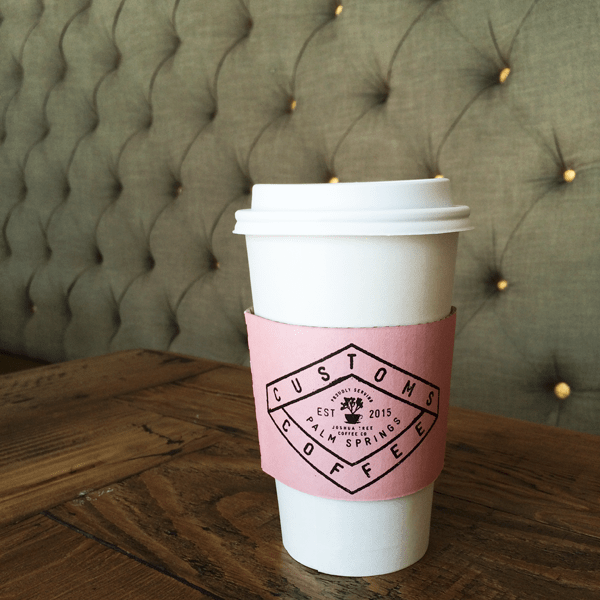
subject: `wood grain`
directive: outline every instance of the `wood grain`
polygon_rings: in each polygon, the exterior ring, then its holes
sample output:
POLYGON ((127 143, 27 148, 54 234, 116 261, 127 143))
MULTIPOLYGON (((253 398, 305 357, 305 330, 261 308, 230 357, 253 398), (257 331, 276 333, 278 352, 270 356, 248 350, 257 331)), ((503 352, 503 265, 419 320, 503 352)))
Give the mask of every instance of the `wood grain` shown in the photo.
POLYGON ((137 473, 169 460, 178 454, 183 454, 213 443, 214 434, 205 428, 107 401, 88 405, 87 410, 48 413, 38 420, 21 423, 15 428, 0 427, 2 445, 0 455, 0 524, 13 522, 95 489, 137 473))
MULTIPOLYGON (((343 578, 324 575, 294 562, 282 547, 274 482, 261 471, 249 369, 152 353, 132 354, 132 381, 128 380, 125 367, 111 357, 91 360, 92 384, 86 387, 83 365, 76 365, 77 377, 64 370, 75 386, 65 394, 53 375, 49 384, 54 391, 35 396, 34 375, 5 404, 12 413, 0 436, 0 518, 10 521, 53 506, 46 514, 0 530, 0 549, 13 548, 0 559, 0 598, 69 598, 55 573, 78 568, 79 575, 64 576, 70 587, 90 598, 104 598, 118 590, 136 579, 139 568, 155 573, 205 597, 240 600, 264 598, 324 599, 393 598, 417 600, 545 600, 556 598, 587 600, 600 598, 600 482, 595 460, 600 454, 600 438, 453 408, 450 417, 445 469, 436 483, 430 548, 423 559, 405 571, 372 578, 343 578), (55 567, 44 586, 25 573, 42 574, 45 553, 55 567), (2 580, 2 568, 15 569, 24 564, 20 589, 10 578, 2 580), (109 583, 96 589, 85 586, 98 580, 97 564, 107 565, 109 583), (76 547, 81 558, 57 559, 63 545, 76 547), (154 369, 152 383, 146 386, 145 372, 154 369), (113 368, 121 369, 115 382, 110 377, 113 368), (32 595, 17 595, 28 588, 32 595)), ((180 598, 177 586, 166 597, 180 598)))
POLYGON ((36 516, 26 521, 0 531, 0 597, 6 600, 31 600, 35 598, 58 600, 80 600, 84 598, 117 598, 121 600, 180 600, 205 599, 211 596, 180 581, 93 540, 42 516, 36 516))
POLYGON ((133 404, 163 415, 194 423, 201 423, 206 426, 250 439, 257 439, 257 430, 251 380, 248 369, 231 365, 224 365, 199 375, 182 379, 174 383, 143 390, 121 396, 121 398, 133 404))
POLYGON ((461 409, 453 408, 450 413, 445 465, 443 476, 438 480, 436 488, 438 492, 471 501, 509 513, 526 517, 534 521, 600 539, 600 482, 598 462, 600 455, 600 437, 461 409))
POLYGON ((40 406, 72 399, 89 402, 122 394, 170 382, 214 369, 220 364, 212 361, 146 350, 131 350, 98 357, 75 360, 0 376, 0 407, 4 419, 15 413, 22 414, 26 410, 34 411, 40 406))
POLYGON ((179 574, 187 581, 225 598, 312 598, 316 599, 367 598, 517 598, 540 600, 562 597, 585 600, 597 598, 600 591, 600 541, 591 537, 586 538, 473 502, 441 494, 435 496, 430 549, 424 559, 405 571, 374 578, 343 578, 324 575, 298 564, 288 556, 281 544, 276 499, 272 480, 260 471, 256 446, 252 442, 227 436, 217 444, 141 474, 122 483, 111 493, 69 503, 51 511, 56 517, 117 545, 153 564, 179 574))
POLYGON ((29 371, 20 375, 0 378, 0 408, 2 415, 0 422, 0 524, 13 522, 107 484, 137 473, 168 460, 180 453, 185 453, 212 443, 212 433, 202 426, 169 418, 120 402, 108 396, 146 386, 150 382, 161 383, 214 368, 213 363, 157 353, 134 351, 29 371))

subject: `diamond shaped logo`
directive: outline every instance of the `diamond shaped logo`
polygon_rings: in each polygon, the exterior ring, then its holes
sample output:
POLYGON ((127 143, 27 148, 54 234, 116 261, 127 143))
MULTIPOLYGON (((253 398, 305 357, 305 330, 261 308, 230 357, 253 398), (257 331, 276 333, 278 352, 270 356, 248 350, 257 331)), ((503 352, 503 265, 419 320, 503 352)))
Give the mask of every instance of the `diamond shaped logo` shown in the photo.
POLYGON ((268 413, 278 430, 297 453, 321 475, 349 494, 355 494, 383 478, 398 467, 414 453, 435 425, 439 412, 440 387, 353 344, 349 344, 333 353, 267 384, 266 389, 268 413))

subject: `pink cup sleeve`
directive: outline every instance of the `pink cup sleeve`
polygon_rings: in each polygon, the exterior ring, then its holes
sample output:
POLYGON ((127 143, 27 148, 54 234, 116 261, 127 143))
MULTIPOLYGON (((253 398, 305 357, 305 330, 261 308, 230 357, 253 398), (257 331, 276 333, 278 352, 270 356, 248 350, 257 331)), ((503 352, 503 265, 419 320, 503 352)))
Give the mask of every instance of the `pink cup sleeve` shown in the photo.
POLYGON ((445 448, 456 313, 454 308, 448 317, 436 322, 419 325, 367 328, 326 328, 289 325, 267 320, 246 311, 246 317, 262 466, 265 472, 292 488, 323 498, 351 500, 386 500, 414 493, 435 481, 443 469, 445 448))

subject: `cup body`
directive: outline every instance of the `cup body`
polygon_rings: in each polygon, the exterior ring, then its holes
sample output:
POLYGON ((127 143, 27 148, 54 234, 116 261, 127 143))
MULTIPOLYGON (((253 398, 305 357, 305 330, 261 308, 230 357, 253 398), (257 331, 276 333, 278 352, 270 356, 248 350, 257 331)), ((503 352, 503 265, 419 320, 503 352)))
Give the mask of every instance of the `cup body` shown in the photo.
MULTIPOLYGON (((316 201, 309 184, 302 199, 302 186, 255 186, 253 206, 271 213, 277 208, 270 232, 257 227, 258 234, 245 231, 249 262, 254 314, 264 318, 283 323, 316 327, 364 328, 421 324, 443 319, 450 314, 458 235, 458 231, 468 228, 464 210, 459 225, 455 222, 441 231, 434 227, 410 224, 406 230, 380 226, 381 234, 377 235, 377 221, 403 210, 438 210, 451 207, 447 180, 422 181, 430 194, 420 194, 418 182, 389 182, 378 200, 378 184, 357 184, 349 200, 337 186, 353 184, 324 184, 319 188, 316 201), (375 207, 384 215, 371 219, 375 226, 361 230, 359 212, 364 209, 371 213, 375 207), (347 224, 341 228, 335 214, 337 208, 341 213, 350 209, 353 215, 339 218, 347 224), (313 215, 305 223, 298 212, 305 204, 313 215), (286 207, 293 228, 286 235, 286 207), (327 200, 328 190, 343 197, 327 200), (318 217, 319 211, 325 212, 325 227, 318 217), (398 189, 400 198, 396 203, 393 195, 398 189)), ((367 501, 338 500, 315 497, 276 481, 283 542, 290 555, 302 564, 329 574, 351 576, 366 576, 388 573, 407 567, 421 558, 428 548, 433 490, 433 483, 414 494, 389 500, 367 501)))
POLYGON ((259 316, 283 323, 321 327, 373 327, 420 324, 442 319, 450 314, 457 247, 458 232, 440 234, 401 236, 246 236, 254 312, 259 316))

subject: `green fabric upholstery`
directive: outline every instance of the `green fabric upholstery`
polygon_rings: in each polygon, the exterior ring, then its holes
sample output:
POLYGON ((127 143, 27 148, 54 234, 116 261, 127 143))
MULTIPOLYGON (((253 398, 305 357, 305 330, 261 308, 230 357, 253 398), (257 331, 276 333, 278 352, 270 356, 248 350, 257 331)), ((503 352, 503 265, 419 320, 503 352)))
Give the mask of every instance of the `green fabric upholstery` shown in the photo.
POLYGON ((246 364, 248 355, 243 312, 251 303, 244 239, 232 234, 235 210, 249 206, 253 183, 350 181, 426 178, 441 174, 451 179, 455 203, 471 205, 474 231, 461 235, 455 290, 458 320, 451 403, 466 407, 600 434, 600 319, 596 302, 600 293, 600 111, 600 13, 596 0, 348 0, 342 4, 323 0, 0 0, 0 350, 54 362, 135 347, 161 349, 246 364), (561 400, 554 391, 557 383, 567 383, 571 395, 561 400))

